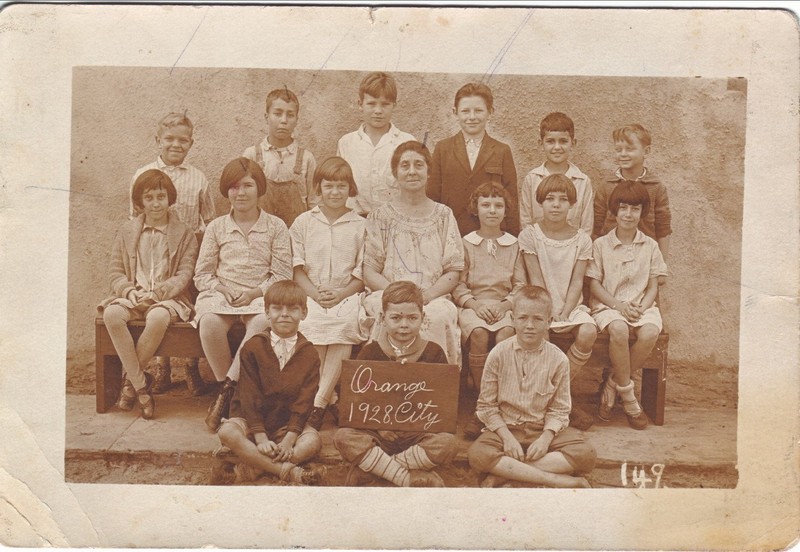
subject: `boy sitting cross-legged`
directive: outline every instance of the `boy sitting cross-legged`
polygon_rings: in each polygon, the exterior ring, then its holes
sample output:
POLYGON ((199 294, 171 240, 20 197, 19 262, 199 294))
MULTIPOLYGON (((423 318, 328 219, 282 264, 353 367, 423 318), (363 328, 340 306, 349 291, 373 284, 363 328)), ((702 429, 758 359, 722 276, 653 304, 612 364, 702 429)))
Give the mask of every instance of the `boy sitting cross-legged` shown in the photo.
POLYGON ((525 286, 514 296, 512 313, 516 335, 498 344, 489 354, 485 365, 477 407, 477 415, 487 428, 471 446, 468 453, 470 465, 481 474, 489 472, 482 483, 483 488, 497 486, 508 480, 554 487, 590 487, 588 481, 583 477, 570 474, 586 474, 594 467, 596 456, 595 448, 584 440, 582 433, 568 426, 568 418, 571 407, 569 381, 569 362, 565 354, 546 340, 551 318, 551 299, 544 287, 525 286))
POLYGON ((299 322, 307 315, 305 292, 294 281, 282 280, 271 285, 264 296, 266 312, 270 322, 270 329, 255 335, 242 347, 240 360, 241 366, 240 379, 230 406, 231 417, 223 421, 218 433, 222 445, 213 455, 218 458, 228 450, 239 459, 232 473, 212 474, 212 483, 243 482, 253 481, 264 472, 278 476, 281 481, 305 484, 320 484, 325 474, 325 467, 306 469, 297 466, 313 457, 321 449, 322 443, 316 430, 304 424, 312 408, 319 381, 319 358, 314 346, 298 333, 299 322))
MULTIPOLYGON (((446 432, 433 433, 339 428, 334 437, 334 444, 345 461, 352 463, 351 473, 348 477, 347 485, 359 485, 358 479, 366 472, 387 480, 398 486, 427 487, 443 487, 444 483, 439 475, 432 471, 433 467, 451 462, 457 452, 458 446, 454 435, 446 432)), ((421 338, 419 333, 423 318, 423 292, 411 281, 396 281, 384 289, 382 300, 384 329, 377 340, 365 345, 356 358, 363 360, 433 363, 447 363, 445 353, 439 345, 421 338)))

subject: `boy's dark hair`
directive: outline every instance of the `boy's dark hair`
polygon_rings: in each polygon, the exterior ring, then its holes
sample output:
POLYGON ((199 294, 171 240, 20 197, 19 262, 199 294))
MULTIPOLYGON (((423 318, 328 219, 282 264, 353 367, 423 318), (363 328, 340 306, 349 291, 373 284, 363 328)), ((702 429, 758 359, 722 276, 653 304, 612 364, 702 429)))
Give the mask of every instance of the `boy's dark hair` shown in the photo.
POLYGON ((412 303, 416 304, 422 313, 424 306, 424 299, 422 291, 417 285, 410 281, 404 281, 396 281, 388 285, 384 290, 382 296, 382 306, 383 312, 386 312, 389 304, 412 303))
POLYGON ((620 204, 624 203, 628 205, 641 205, 642 209, 642 218, 646 215, 649 209, 650 201, 649 195, 646 189, 642 183, 637 181, 623 180, 614 189, 611 193, 608 202, 608 210, 616 217, 620 204))
POLYGON ((541 206, 549 193, 554 192, 559 192, 566 193, 570 205, 574 205, 577 200, 577 193, 574 185, 570 178, 562 174, 551 174, 544 178, 540 183, 536 191, 535 199, 541 206))
POLYGON ((651 136, 648 130, 643 127, 642 125, 634 123, 623 126, 616 129, 612 132, 612 138, 614 142, 624 142, 631 143, 634 136, 638 138, 643 147, 647 147, 651 145, 651 136))
POLYGON ((459 102, 464 98, 467 97, 477 96, 483 99, 489 112, 493 112, 493 96, 490 88, 486 84, 480 83, 468 83, 460 88, 455 95, 454 108, 458 109, 459 102))
POLYGON ((410 151, 420 154, 424 159, 429 171, 432 164, 432 157, 430 152, 426 146, 422 143, 417 141, 407 141, 396 147, 391 159, 391 167, 392 173, 395 178, 397 177, 397 171, 401 157, 405 152, 410 151))
POLYGON ((512 304, 515 306, 518 300, 524 298, 533 301, 539 301, 544 302, 548 305, 546 311, 549 315, 552 309, 552 298, 548 291, 543 287, 532 285, 525 285, 515 293, 512 299, 512 304))
POLYGON ((287 103, 294 103, 298 114, 300 110, 300 103, 295 93, 294 93, 286 87, 283 88, 275 89, 269 92, 266 98, 266 102, 265 112, 268 113, 273 102, 279 99, 284 101, 287 103))
POLYGON ((359 88, 359 100, 363 101, 365 94, 378 98, 382 97, 393 103, 397 103, 397 87, 395 79, 389 74, 382 72, 372 72, 365 76, 361 82, 359 88))
POLYGON ((265 306, 267 309, 270 305, 289 306, 300 306, 305 310, 307 307, 307 296, 303 289, 298 284, 292 280, 281 280, 270 285, 264 295, 265 306))
POLYGON ((540 138, 543 138, 547 132, 568 132, 571 139, 574 139, 574 124, 571 118, 565 114, 560 112, 552 112, 543 118, 540 124, 540 138))
POLYGON ((313 189, 317 195, 321 195, 321 184, 322 180, 347 182, 349 185, 348 197, 353 197, 357 195, 358 191, 350 165, 341 157, 332 156, 324 160, 317 168, 313 177, 313 189))
POLYGON ((255 161, 244 157, 239 157, 229 162, 224 168, 220 177, 220 183, 219 188, 222 195, 227 198, 230 187, 237 183, 246 176, 251 176, 256 183, 259 197, 266 193, 266 179, 262 169, 255 161))
POLYGON ((152 190, 164 189, 167 193, 168 203, 171 207, 176 201, 177 197, 177 191, 170 177, 159 169, 150 169, 145 171, 137 177, 131 191, 131 196, 134 206, 141 211, 144 208, 142 199, 145 192, 152 190))
POLYGON ((193 125, 190 119, 183 113, 171 112, 161 119, 158 124, 157 135, 160 137, 165 130, 177 126, 187 126, 192 134, 193 132, 193 125))
POLYGON ((467 209, 470 214, 477 216, 477 204, 480 198, 487 198, 498 197, 503 199, 505 204, 505 211, 507 214, 512 212, 513 208, 513 201, 507 190, 500 184, 495 182, 487 181, 478 186, 473 192, 470 197, 467 209))

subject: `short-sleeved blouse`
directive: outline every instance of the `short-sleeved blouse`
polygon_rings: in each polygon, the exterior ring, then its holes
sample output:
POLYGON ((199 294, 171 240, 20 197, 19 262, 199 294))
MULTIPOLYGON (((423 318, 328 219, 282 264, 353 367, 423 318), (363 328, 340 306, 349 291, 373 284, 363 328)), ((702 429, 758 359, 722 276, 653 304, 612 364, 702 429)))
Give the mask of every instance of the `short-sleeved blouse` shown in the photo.
POLYGON ((352 211, 348 211, 331 224, 317 205, 311 210, 300 214, 295 220, 290 230, 294 267, 303 266, 308 277, 315 286, 326 284, 339 288, 346 286, 352 277, 363 280, 363 272, 362 267, 366 220, 352 211))
POLYGON ((430 288, 445 272, 464 270, 463 246, 456 220, 451 209, 441 203, 434 203, 434 208, 427 217, 409 217, 400 213, 390 204, 384 205, 368 215, 364 263, 381 274, 390 282, 402 280, 410 280, 424 290, 430 288))
POLYGON ((590 237, 584 230, 580 229, 570 238, 563 240, 551 239, 544 234, 538 223, 528 226, 520 233, 518 241, 520 249, 524 254, 532 254, 537 257, 547 289, 553 300, 553 314, 559 314, 563 309, 575 264, 579 261, 590 261, 592 257, 592 242, 590 237))

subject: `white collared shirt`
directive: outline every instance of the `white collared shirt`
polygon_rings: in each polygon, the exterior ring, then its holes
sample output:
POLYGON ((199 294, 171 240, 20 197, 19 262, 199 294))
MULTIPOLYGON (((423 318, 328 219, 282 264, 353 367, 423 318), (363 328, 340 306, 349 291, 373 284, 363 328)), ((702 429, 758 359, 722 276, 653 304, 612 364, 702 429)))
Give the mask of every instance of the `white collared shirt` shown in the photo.
POLYGON ((414 136, 400 130, 392 124, 387 132, 382 136, 377 145, 373 145, 372 141, 366 133, 363 124, 356 130, 344 135, 338 140, 337 155, 345 159, 351 167, 358 190, 358 196, 348 198, 347 205, 357 213, 365 216, 379 207, 392 201, 400 193, 391 170, 391 158, 397 146, 405 142, 415 140, 414 136))
POLYGON ((297 334, 287 338, 282 338, 274 332, 270 332, 270 339, 272 347, 279 361, 279 367, 281 372, 292 355, 297 342, 297 334))

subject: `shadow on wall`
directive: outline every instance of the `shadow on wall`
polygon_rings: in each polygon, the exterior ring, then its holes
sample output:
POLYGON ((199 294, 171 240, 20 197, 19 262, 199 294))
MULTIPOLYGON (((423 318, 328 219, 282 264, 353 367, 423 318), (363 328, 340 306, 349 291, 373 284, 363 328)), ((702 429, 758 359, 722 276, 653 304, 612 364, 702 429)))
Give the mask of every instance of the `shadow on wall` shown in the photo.
MULTIPOLYGON (((575 121, 577 145, 570 159, 596 183, 614 171, 612 129, 636 121, 650 130, 654 144, 646 164, 658 173, 668 187, 673 218, 673 233, 669 264, 672 277, 661 293, 665 323, 671 334, 670 359, 677 363, 730 367, 738 365, 738 349, 746 94, 745 79, 583 77, 492 75, 488 83, 495 95, 495 110, 486 131, 511 146, 520 180, 544 159, 537 143, 539 122, 548 112, 563 111, 575 121)), ((218 180, 223 165, 265 137, 264 99, 270 89, 286 86, 298 94, 301 104, 295 139, 321 160, 335 153, 337 138, 359 126, 358 85, 365 72, 249 69, 182 69, 119 67, 78 67, 74 69, 68 296, 68 363, 93 355, 95 305, 107 294, 107 258, 117 228, 127 217, 130 180, 137 168, 157 159, 154 139, 158 120, 170 111, 185 111, 195 125, 194 145, 186 160, 206 173, 220 214, 226 212, 229 204, 218 192, 218 180)), ((465 83, 481 79, 480 75, 429 73, 394 73, 400 91, 392 122, 426 142, 432 150, 436 142, 459 130, 451 111, 456 90, 465 83)))

